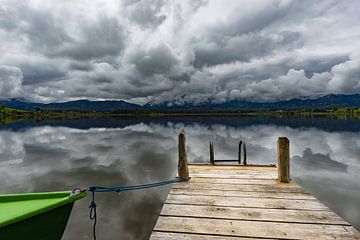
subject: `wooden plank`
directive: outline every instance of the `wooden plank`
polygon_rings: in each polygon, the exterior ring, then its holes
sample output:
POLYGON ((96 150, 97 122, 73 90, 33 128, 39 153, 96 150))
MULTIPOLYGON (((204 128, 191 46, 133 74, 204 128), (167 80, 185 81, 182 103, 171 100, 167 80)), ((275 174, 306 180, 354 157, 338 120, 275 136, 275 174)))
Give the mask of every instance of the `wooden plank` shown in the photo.
POLYGON ((206 206, 165 204, 162 209, 161 216, 195 217, 242 220, 270 221, 281 222, 308 223, 330 224, 351 225, 344 221, 338 216, 335 213, 326 211, 287 210, 279 209, 270 209, 248 208, 221 207, 215 206, 206 206))
POLYGON ((238 176, 244 175, 259 176, 263 175, 266 176, 268 175, 273 176, 273 180, 277 178, 277 175, 275 171, 262 171, 256 172, 258 171, 237 170, 221 170, 203 171, 197 170, 195 171, 191 170, 191 176, 194 176, 194 174, 216 175, 223 176, 232 175, 237 177, 238 176))
POLYGON ((250 185, 242 184, 244 185, 238 184, 226 184, 196 183, 192 183, 190 179, 190 181, 191 182, 174 184, 172 187, 174 189, 200 189, 223 190, 245 191, 268 192, 286 192, 301 193, 305 193, 305 192, 301 187, 294 185, 288 186, 280 184, 276 185, 250 185))
POLYGON ((162 232, 160 232, 154 231, 151 236, 149 240, 208 240, 206 239, 215 240, 253 240, 255 239, 268 240, 270 239, 260 238, 243 238, 235 237, 223 236, 219 236, 200 234, 176 233, 162 232))
POLYGON ((202 178, 216 178, 220 179, 224 178, 229 179, 270 179, 274 181, 277 177, 276 174, 272 173, 256 174, 251 173, 235 174, 226 174, 208 173, 191 173, 191 177, 202 178))
POLYGON ((307 193, 293 193, 271 192, 256 192, 252 191, 248 192, 242 191, 234 191, 230 190, 226 191, 222 190, 200 189, 181 189, 173 188, 170 190, 170 194, 191 195, 198 195, 217 196, 240 197, 245 197, 274 198, 297 199, 311 199, 315 200, 316 198, 311 195, 307 193))
MULTIPOLYGON (((241 185, 245 184, 249 185, 253 184, 262 185, 275 185, 273 186, 279 185, 283 185, 283 186, 286 184, 282 183, 278 182, 273 179, 242 179, 238 178, 234 179, 226 178, 202 178, 192 177, 190 181, 193 183, 202 183, 221 184, 241 184, 241 185)), ((296 184, 292 183, 286 183, 287 188, 289 186, 296 186, 296 184)))
POLYGON ((285 209, 289 209, 312 210, 322 210, 329 211, 329 209, 323 204, 318 201, 310 200, 279 199, 261 198, 234 197, 212 196, 190 195, 177 195, 169 194, 166 203, 183 204, 207 205, 212 206, 219 206, 242 207, 253 207, 262 208, 285 209))
POLYGON ((276 181, 278 169, 270 167, 202 165, 189 165, 191 181, 173 185, 150 239, 154 240, 165 239, 193 239, 197 240, 210 239, 220 240, 251 239, 360 239, 360 233, 320 202, 295 183, 280 183, 276 181))
POLYGON ((223 170, 246 170, 265 171, 277 171, 276 167, 266 167, 248 166, 239 166, 227 165, 229 166, 223 165, 193 165, 189 164, 189 168, 191 171, 195 171, 198 169, 202 170, 200 171, 223 170))
POLYGON ((232 169, 228 170, 224 169, 212 169, 208 170, 204 169, 194 169, 190 168, 191 175, 192 174, 225 174, 223 175, 232 174, 236 174, 234 175, 241 174, 255 174, 259 175, 264 174, 275 174, 275 176, 277 176, 277 172, 272 170, 262 170, 258 171, 254 170, 240 170, 232 169))
POLYGON ((280 223, 272 222, 250 221, 228 220, 200 218, 178 217, 168 217, 160 216, 154 230, 179 233, 190 233, 222 235, 226 236, 241 237, 275 238, 286 239, 306 239, 304 240, 323 239, 325 240, 330 239, 360 239, 360 235, 353 227, 347 226, 328 225, 318 224, 280 223))

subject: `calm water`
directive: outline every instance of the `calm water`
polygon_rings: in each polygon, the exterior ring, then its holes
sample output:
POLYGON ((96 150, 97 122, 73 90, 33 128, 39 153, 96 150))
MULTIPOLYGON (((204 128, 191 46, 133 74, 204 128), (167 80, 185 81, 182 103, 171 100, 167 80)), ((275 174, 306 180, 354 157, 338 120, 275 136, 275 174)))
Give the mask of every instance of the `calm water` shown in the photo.
MULTIPOLYGON (((188 157, 191 162, 208 162, 208 144, 210 140, 214 141, 216 158, 236 158, 238 141, 242 139, 247 143, 248 163, 270 164, 276 162, 276 141, 279 136, 287 136, 291 142, 292 175, 295 180, 332 209, 360 230, 360 151, 360 121, 352 120, 310 119, 240 118, 235 118, 137 119, 113 120, 90 120, 43 122, 21 122, 0 127, 0 193, 9 193, 66 190, 76 187, 87 187, 91 185, 125 185, 151 182, 173 178, 176 174, 177 156, 177 135, 181 129, 186 132, 188 147, 188 157)), ((97 231, 100 239, 148 239, 159 212, 169 190, 169 186, 156 189, 132 192, 97 194, 98 214, 98 222, 97 231)), ((90 200, 89 196, 75 204, 63 239, 92 239, 88 207, 90 200)))

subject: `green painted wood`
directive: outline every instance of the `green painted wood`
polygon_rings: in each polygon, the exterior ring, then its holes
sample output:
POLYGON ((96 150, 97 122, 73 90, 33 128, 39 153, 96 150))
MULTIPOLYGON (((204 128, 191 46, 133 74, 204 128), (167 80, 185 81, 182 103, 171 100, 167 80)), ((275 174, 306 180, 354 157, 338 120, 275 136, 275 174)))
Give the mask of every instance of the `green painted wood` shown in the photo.
POLYGON ((61 238, 64 231, 74 203, 77 200, 86 196, 86 191, 70 197, 70 191, 65 191, 63 192, 51 192, 41 193, 19 194, 14 194, 0 195, 0 240, 6 240, 29 239, 40 239, 45 240, 50 239, 55 240, 61 238))
POLYGON ((62 192, 48 192, 40 193, 18 194, 10 194, 0 195, 0 228, 7 225, 11 224, 48 211, 75 201, 82 198, 86 196, 86 192, 81 193, 70 197, 70 191, 64 191, 62 192))
POLYGON ((0 228, 0 240, 23 240, 27 239, 36 240, 61 240, 63 234, 67 224, 74 202, 72 202, 67 204, 49 211, 37 215, 15 223, 8 225, 4 227, 0 228))

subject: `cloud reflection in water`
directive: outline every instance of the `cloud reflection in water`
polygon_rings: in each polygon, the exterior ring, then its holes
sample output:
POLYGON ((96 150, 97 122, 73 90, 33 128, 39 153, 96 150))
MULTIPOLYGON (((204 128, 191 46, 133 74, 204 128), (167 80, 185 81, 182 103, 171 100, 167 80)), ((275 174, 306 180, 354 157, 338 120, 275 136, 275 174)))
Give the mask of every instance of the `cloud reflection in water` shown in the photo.
MULTIPOLYGON (((237 126, 218 123, 206 124, 197 121, 177 122, 170 121, 161 123, 140 121, 120 127, 110 128, 94 128, 80 129, 58 126, 40 126, 24 128, 19 131, 5 130, 0 131, 0 139, 1 193, 63 190, 92 185, 125 185, 152 182, 172 178, 176 175, 177 155, 177 134, 182 128, 187 136, 189 160, 193 162, 208 162, 209 140, 214 141, 216 158, 232 159, 237 157, 237 146, 240 139, 244 140, 247 144, 249 163, 269 164, 276 162, 276 141, 279 136, 286 136, 291 140, 292 174, 294 179, 357 227, 360 227, 360 209, 357 203, 360 199, 360 186, 357 178, 360 172, 360 133, 356 131, 328 131, 310 127, 292 127, 263 123, 237 126)), ((147 239, 167 194, 168 186, 157 189, 116 194, 97 194, 99 216, 98 235, 105 239, 147 239)), ((88 198, 77 203, 73 211, 63 239, 91 239, 91 223, 88 217, 88 206, 90 199, 88 198)))

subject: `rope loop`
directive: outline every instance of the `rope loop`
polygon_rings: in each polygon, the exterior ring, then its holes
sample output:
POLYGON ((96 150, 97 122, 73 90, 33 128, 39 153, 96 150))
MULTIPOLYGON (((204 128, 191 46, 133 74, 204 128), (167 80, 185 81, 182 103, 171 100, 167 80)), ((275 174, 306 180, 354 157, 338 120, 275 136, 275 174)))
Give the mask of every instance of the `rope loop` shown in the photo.
POLYGON ((97 219, 97 215, 96 208, 97 206, 95 202, 95 192, 94 190, 96 189, 89 188, 89 192, 90 190, 92 193, 92 201, 89 207, 90 209, 90 214, 89 217, 91 218, 89 219, 94 221, 93 226, 93 239, 96 240, 96 229, 97 219))
POLYGON ((98 192, 113 192, 120 193, 123 191, 128 191, 145 189, 158 187, 170 184, 182 182, 182 180, 178 178, 175 179, 158 182, 145 184, 126 186, 103 187, 101 186, 92 186, 87 189, 92 193, 92 200, 89 207, 90 211, 89 218, 94 221, 93 228, 93 239, 96 240, 96 230, 97 218, 97 214, 96 210, 97 206, 95 202, 95 193, 98 192))

